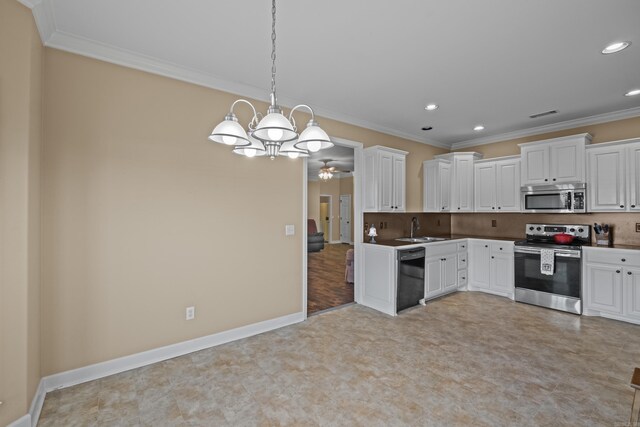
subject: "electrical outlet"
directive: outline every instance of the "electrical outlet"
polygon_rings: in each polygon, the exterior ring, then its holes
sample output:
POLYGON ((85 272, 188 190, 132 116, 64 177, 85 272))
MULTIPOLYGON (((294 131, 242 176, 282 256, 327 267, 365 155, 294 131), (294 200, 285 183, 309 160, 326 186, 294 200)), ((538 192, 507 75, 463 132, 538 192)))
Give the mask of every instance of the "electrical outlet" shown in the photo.
POLYGON ((193 306, 191 306, 186 308, 186 320, 193 320, 195 317, 195 307, 193 306))
POLYGON ((497 220, 492 220, 492 227, 497 227, 497 220))
POLYGON ((285 228, 285 235, 287 236, 294 235, 295 233, 295 226, 293 225, 286 225, 285 228))

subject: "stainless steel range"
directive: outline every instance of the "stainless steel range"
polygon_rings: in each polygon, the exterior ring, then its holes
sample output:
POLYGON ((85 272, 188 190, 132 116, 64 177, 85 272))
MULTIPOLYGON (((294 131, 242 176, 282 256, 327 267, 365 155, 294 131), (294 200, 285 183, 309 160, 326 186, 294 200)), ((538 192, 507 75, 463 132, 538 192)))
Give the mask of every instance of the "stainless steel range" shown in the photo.
POLYGON ((581 291, 582 287, 581 272, 581 262, 582 246, 590 245, 591 239, 591 229, 590 225, 542 224, 526 224, 526 240, 515 242, 514 252, 515 296, 516 301, 532 304, 578 314, 582 314, 581 291), (573 236, 573 242, 565 244, 559 244, 554 241, 554 236, 558 234, 568 234, 573 236))

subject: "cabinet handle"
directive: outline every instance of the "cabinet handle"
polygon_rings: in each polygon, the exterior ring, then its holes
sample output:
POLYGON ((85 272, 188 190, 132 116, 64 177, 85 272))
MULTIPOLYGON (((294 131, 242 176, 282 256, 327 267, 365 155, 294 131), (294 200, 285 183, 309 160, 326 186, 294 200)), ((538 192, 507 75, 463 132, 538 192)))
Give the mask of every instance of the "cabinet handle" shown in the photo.
POLYGON ((494 256, 491 256, 492 259, 494 259, 494 256))
POLYGON ((547 182, 549 180, 545 178, 544 181, 547 182))
POLYGON ((556 181, 556 178, 553 178, 553 181, 556 181))
POLYGON ((620 273, 621 271, 620 270, 616 270, 616 273, 620 273))
POLYGON ((620 205, 620 208, 624 208, 624 205, 620 205))
POLYGON ((466 262, 466 260, 464 259, 462 259, 462 262, 466 262))
POLYGON ((462 208, 459 207, 456 209, 460 210, 462 208))
POLYGON ((626 262, 626 259, 624 258, 621 259, 622 262, 626 262))
POLYGON ((635 205, 631 205, 631 208, 635 208, 637 206, 635 205))
POLYGON ((486 248, 489 246, 487 245, 483 246, 486 248))
POLYGON ((632 272, 630 271, 627 272, 628 275, 632 275, 632 272))
POLYGON ((495 207, 492 207, 492 209, 495 209, 495 207))
POLYGON ((504 248, 500 247, 499 250, 502 250, 504 248))
POLYGON ((498 208, 499 209, 501 209, 500 205, 498 208))

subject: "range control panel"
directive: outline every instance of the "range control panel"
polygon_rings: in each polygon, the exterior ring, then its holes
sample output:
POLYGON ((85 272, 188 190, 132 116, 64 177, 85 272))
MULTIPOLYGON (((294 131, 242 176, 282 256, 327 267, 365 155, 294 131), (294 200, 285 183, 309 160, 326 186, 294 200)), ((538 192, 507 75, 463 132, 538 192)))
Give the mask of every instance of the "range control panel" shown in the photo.
POLYGON ((570 234, 581 240, 589 241, 590 237, 590 225, 580 224, 576 225, 562 224, 526 224, 526 233, 527 237, 551 237, 557 234, 570 234))

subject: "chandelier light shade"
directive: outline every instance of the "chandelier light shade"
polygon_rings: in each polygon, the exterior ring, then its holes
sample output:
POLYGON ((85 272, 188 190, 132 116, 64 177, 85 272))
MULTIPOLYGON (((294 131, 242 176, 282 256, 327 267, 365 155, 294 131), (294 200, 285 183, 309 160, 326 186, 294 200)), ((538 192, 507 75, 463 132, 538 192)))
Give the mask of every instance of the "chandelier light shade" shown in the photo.
POLYGON ((247 157, 258 157, 267 155, 266 149, 263 143, 250 136, 249 135, 248 140, 250 144, 248 145, 242 145, 234 147, 233 152, 236 154, 243 155, 247 157))
POLYGON ((314 152, 334 146, 326 132, 321 129, 315 119, 313 110, 305 104, 298 105, 292 108, 288 118, 283 113, 282 109, 277 105, 276 88, 276 43, 276 34, 275 30, 276 18, 276 7, 275 0, 272 0, 272 52, 271 56, 272 62, 271 94, 270 95, 271 103, 265 117, 257 113, 254 106, 248 101, 243 99, 236 100, 222 122, 215 127, 209 137, 210 141, 232 146, 234 153, 250 157, 267 155, 272 160, 278 156, 286 156, 292 158, 309 157, 309 151, 314 152), (247 127, 248 132, 240 125, 233 110, 237 103, 246 103, 252 108, 253 116, 247 127), (311 114, 311 118, 302 134, 298 135, 293 114, 298 108, 307 108, 311 114))
POLYGON ((306 129, 301 133, 297 143, 295 145, 296 148, 312 152, 316 152, 322 149, 333 147, 333 144, 325 131, 321 129, 316 121, 312 118, 308 123, 306 129))
POLYGON ((240 124, 238 122, 237 118, 233 112, 232 112, 225 116, 224 121, 217 125, 213 130, 209 138, 212 141, 226 145, 241 146, 246 146, 251 144, 247 134, 240 124))

